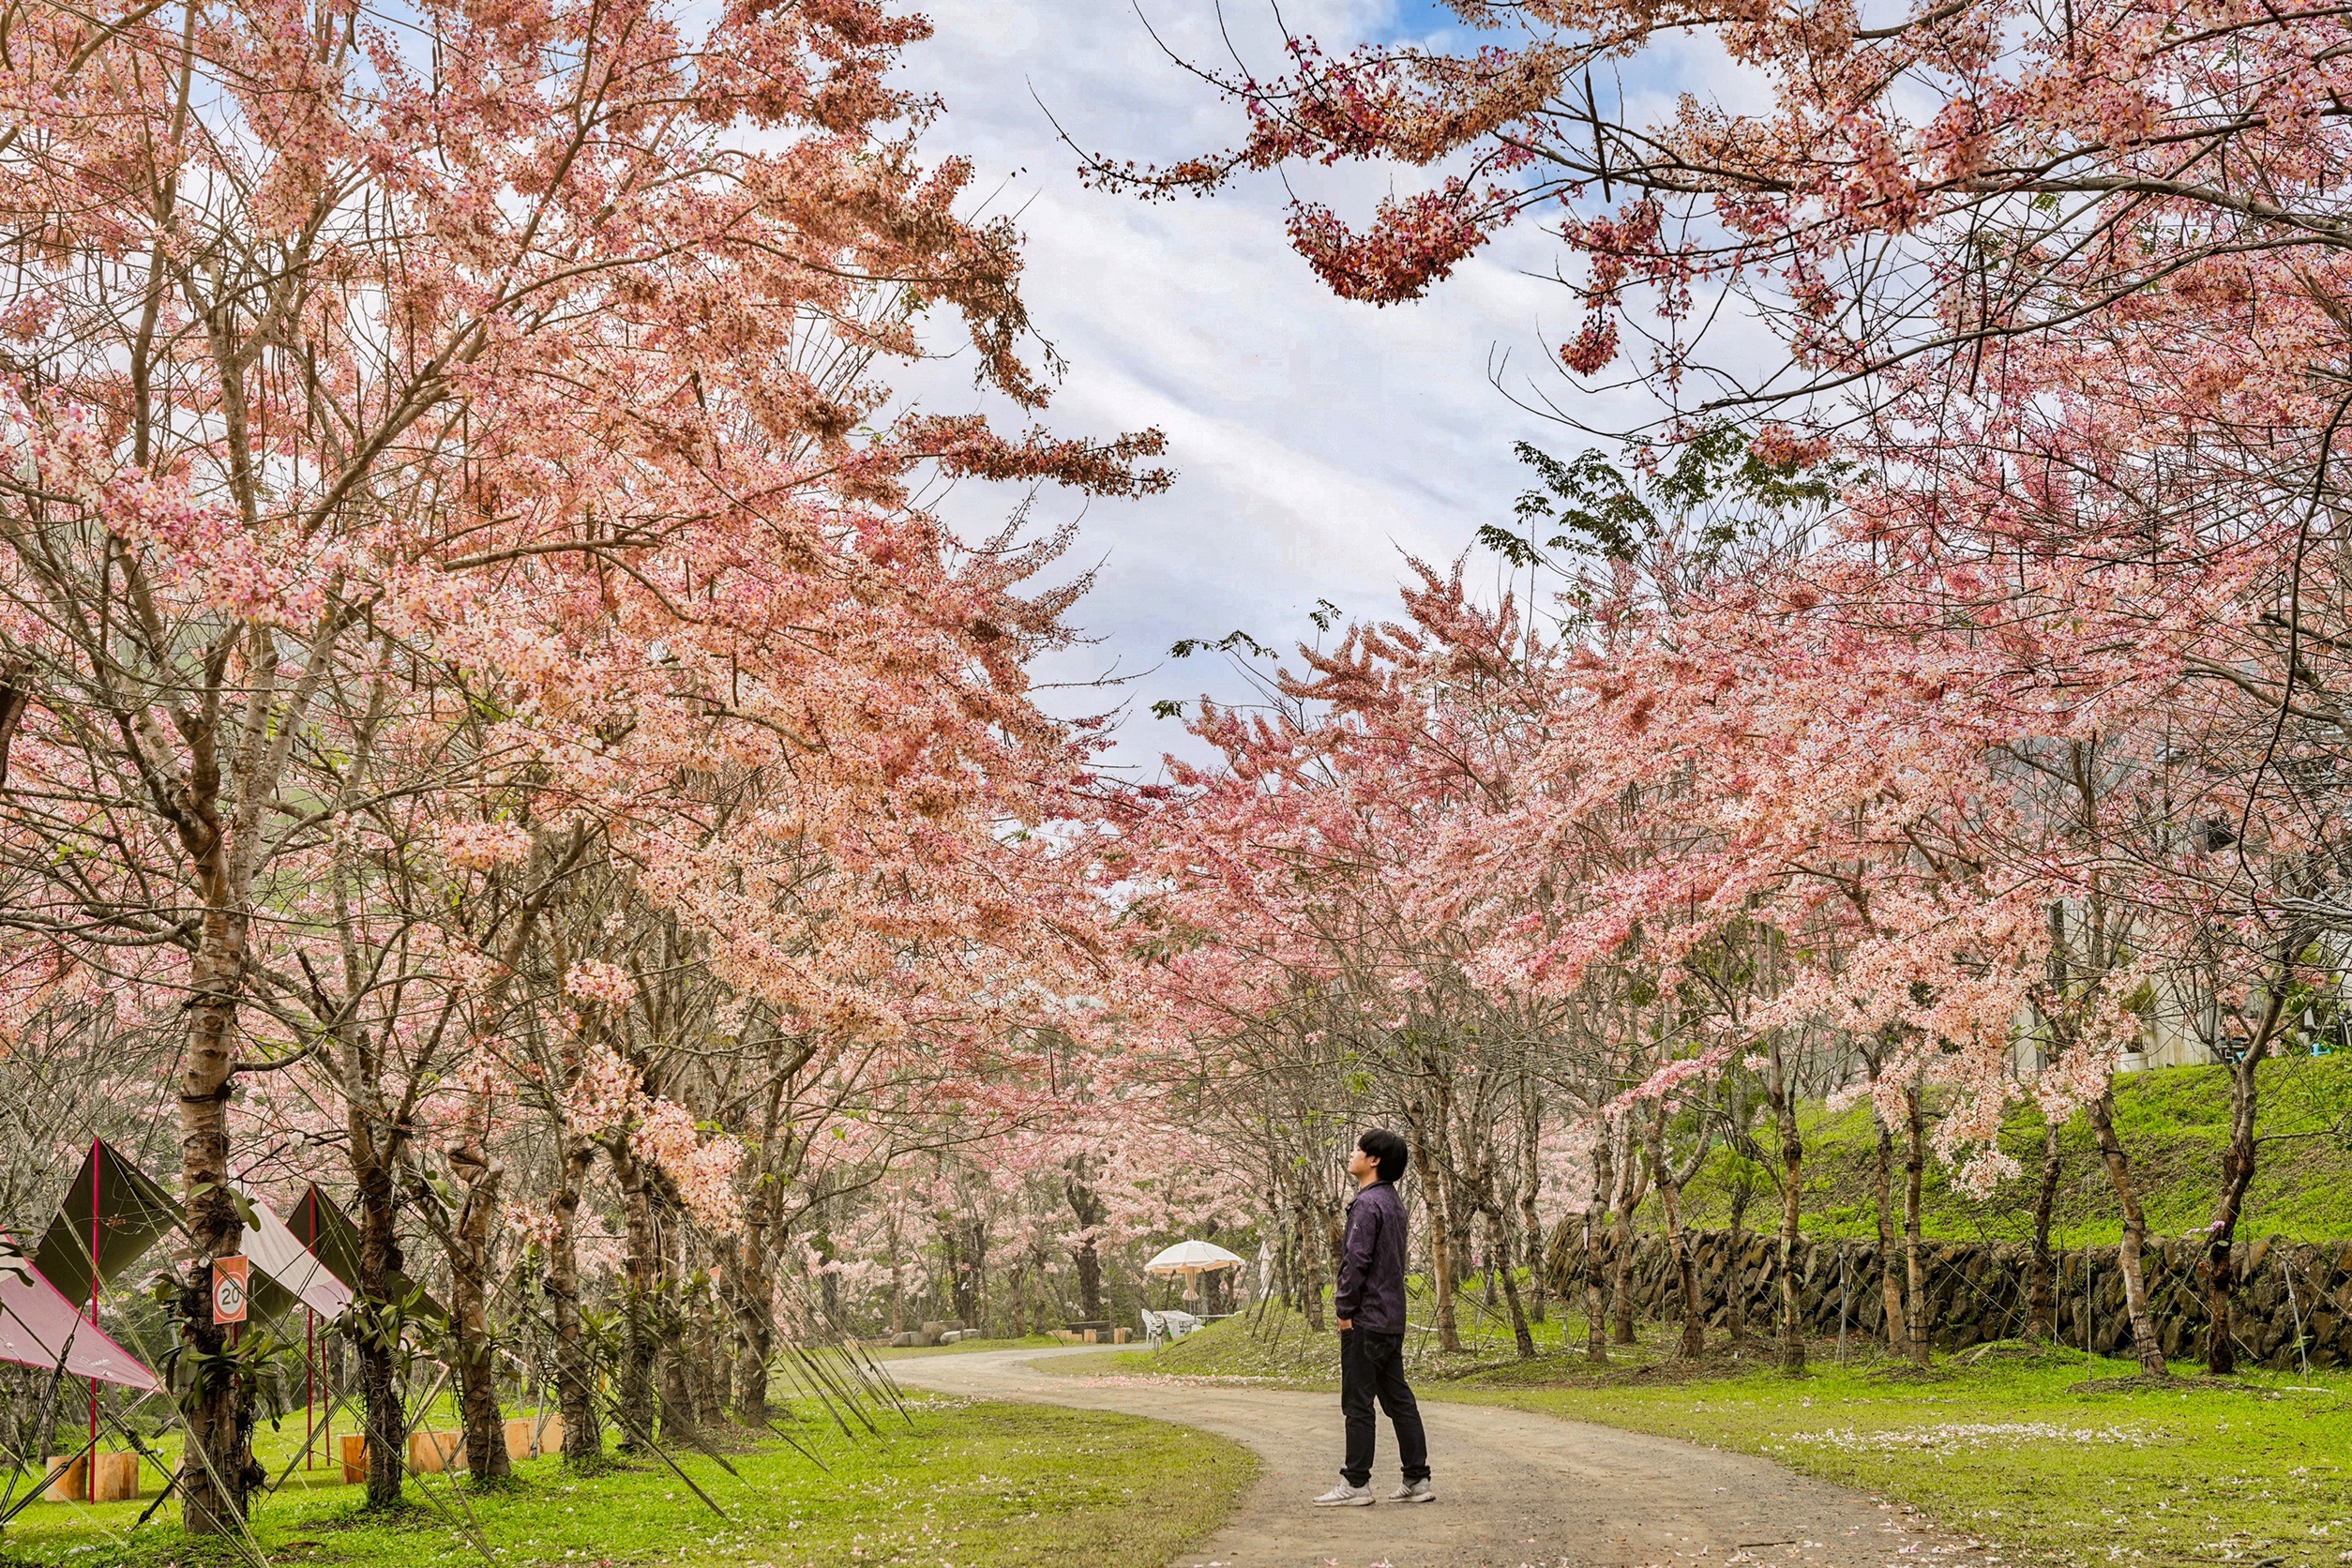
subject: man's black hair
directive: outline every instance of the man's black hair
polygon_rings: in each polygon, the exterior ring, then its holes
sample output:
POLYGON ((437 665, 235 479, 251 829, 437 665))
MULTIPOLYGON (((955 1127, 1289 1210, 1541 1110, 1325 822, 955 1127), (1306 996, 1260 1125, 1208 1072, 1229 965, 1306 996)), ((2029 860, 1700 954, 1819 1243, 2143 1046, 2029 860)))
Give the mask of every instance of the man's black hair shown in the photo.
POLYGON ((1373 1129, 1363 1134, 1358 1142, 1358 1149, 1377 1160, 1380 1180, 1394 1184, 1406 1172, 1410 1155, 1409 1148, 1404 1138, 1395 1133, 1385 1129, 1373 1129))

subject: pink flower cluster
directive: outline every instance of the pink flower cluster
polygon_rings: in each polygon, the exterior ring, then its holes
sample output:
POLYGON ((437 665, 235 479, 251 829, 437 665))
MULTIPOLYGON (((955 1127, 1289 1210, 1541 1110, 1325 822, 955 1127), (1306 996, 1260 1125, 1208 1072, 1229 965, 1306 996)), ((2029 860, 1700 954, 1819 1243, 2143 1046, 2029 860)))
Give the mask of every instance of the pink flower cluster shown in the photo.
POLYGON ((636 997, 636 984, 623 968, 609 962, 588 960, 573 964, 565 972, 564 983, 565 993, 585 1001, 598 1002, 616 1009, 626 1007, 636 997))
POLYGON ((440 840, 443 856, 456 869, 482 871, 520 864, 530 854, 533 840, 529 831, 515 823, 503 822, 458 822, 443 828, 440 840))

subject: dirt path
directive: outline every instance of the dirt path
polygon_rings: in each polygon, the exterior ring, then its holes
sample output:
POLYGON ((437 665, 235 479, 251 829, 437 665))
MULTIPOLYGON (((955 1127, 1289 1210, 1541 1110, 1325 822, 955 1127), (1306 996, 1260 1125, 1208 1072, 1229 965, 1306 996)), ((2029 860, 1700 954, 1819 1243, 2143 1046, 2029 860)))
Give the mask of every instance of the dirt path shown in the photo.
MULTIPOLYGON (((1342 1435, 1335 1395, 1168 1380, 1054 1375, 1029 1363, 1080 1351, 1011 1350, 894 1362, 891 1373, 909 1386, 994 1399, 1014 1399, 1154 1416, 1244 1441, 1261 1457, 1261 1479, 1215 1537, 1178 1560, 1176 1568, 1596 1568, 1674 1563, 1841 1568, 1980 1559, 1981 1553, 1872 1498, 1800 1477, 1769 1462, 1667 1440, 1497 1408, 1424 1401, 1440 1502, 1320 1511, 1305 1502, 1334 1482, 1342 1435)), ((1392 1434, 1382 1420, 1374 1489, 1383 1499, 1396 1482, 1392 1434)))

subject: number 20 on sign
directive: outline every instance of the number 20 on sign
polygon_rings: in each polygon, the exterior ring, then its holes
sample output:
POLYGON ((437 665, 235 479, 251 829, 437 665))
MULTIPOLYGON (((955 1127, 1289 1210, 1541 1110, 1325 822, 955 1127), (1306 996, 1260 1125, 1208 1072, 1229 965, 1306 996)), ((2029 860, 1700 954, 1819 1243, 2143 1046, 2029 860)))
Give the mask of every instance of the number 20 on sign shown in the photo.
POLYGON ((218 1325, 244 1323, 248 1318, 250 1259, 241 1255, 216 1259, 212 1266, 212 1321, 218 1325))

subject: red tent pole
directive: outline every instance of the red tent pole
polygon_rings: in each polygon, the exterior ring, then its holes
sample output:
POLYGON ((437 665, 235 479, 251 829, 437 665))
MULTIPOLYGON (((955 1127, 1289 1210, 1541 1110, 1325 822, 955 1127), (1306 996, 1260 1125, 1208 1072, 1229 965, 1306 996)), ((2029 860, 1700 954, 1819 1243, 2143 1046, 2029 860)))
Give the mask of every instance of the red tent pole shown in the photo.
POLYGON ((312 1469, 314 1458, 314 1433, 313 1410, 315 1380, 313 1366, 315 1340, 315 1312, 306 1306, 306 1433, 305 1470, 312 1469))
MULTIPOLYGON (((98 1323, 100 1184, 103 1142, 94 1138, 90 1162, 92 1191, 89 1249, 92 1271, 89 1307, 89 1320, 94 1327, 98 1323)), ((98 1438, 98 1379, 92 1378, 89 1382, 89 1440, 94 1452, 98 1438)))
MULTIPOLYGON (((318 1216, 315 1184, 310 1193, 306 1195, 309 1200, 309 1244, 314 1270, 318 1267, 316 1250, 318 1216)), ((315 1363, 308 1347, 306 1352, 306 1419, 308 1423, 315 1363)), ((330 1404, 325 1422, 325 1440, 330 1449, 333 1443, 332 1425, 332 1408, 330 1404)), ((314 1337, 315 1311, 310 1311, 306 1334, 314 1337)), ((335 1457, 330 1452, 330 1465, 335 1457)))

